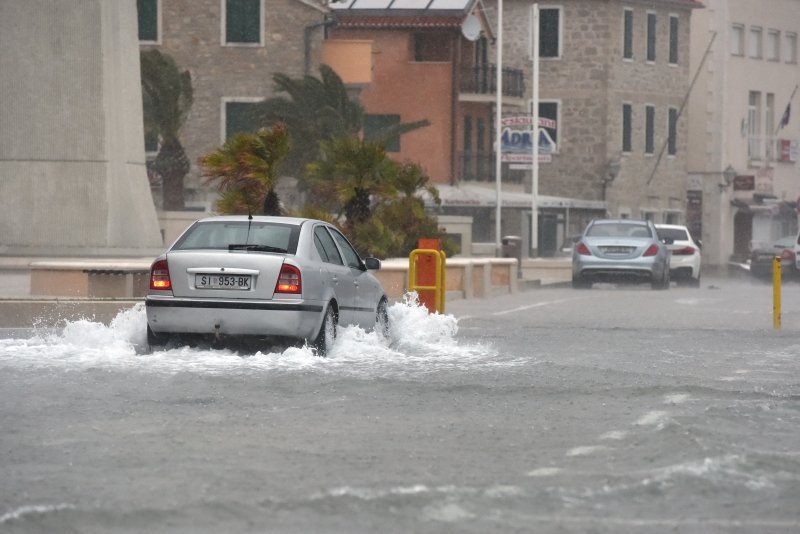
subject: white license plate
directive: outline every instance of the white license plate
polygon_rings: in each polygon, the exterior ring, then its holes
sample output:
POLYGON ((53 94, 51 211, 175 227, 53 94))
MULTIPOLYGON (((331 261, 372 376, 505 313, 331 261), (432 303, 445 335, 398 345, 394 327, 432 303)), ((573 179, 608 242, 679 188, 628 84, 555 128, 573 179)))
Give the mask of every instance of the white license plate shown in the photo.
POLYGON ((603 252, 611 254, 629 254, 633 250, 629 247, 611 246, 606 247, 602 247, 603 252))
POLYGON ((221 289, 244 290, 249 290, 251 286, 251 275, 238 275, 216 274, 196 274, 195 279, 195 287, 199 289, 221 289))

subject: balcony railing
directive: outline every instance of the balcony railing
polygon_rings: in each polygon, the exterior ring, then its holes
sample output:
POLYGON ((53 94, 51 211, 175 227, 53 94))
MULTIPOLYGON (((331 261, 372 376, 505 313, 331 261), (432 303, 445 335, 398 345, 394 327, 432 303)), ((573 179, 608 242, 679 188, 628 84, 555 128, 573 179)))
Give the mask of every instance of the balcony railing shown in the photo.
MULTIPOLYGON (((458 152, 458 166, 456 170, 456 181, 486 182, 495 180, 495 160, 494 153, 482 152, 458 152)), ((526 170, 511 169, 508 163, 502 163, 502 177, 504 183, 521 183, 526 174, 526 170)))
MULTIPOLYGON (((497 72, 496 65, 492 64, 484 64, 486 65, 468 66, 463 66, 461 70, 460 87, 460 93, 466 93, 488 95, 496 93, 496 84, 497 72)), ((525 91, 523 72, 519 69, 503 68, 502 73, 502 92, 504 96, 523 98, 525 91)))

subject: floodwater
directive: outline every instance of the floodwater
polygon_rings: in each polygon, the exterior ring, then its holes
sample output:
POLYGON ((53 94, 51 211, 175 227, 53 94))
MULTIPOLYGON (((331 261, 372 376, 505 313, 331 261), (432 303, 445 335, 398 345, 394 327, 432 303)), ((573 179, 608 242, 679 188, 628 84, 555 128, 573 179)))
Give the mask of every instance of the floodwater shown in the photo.
MULTIPOLYGON (((741 312, 742 328, 712 324, 656 329, 635 319, 649 303, 659 308, 660 324, 676 324, 692 310, 732 305, 711 291, 600 291, 582 293, 563 290, 537 292, 470 308, 469 316, 429 315, 411 300, 390 307, 391 340, 353 327, 342 328, 328 358, 317 358, 309 348, 296 347, 245 354, 229 350, 178 348, 148 353, 144 349, 145 311, 139 306, 120 314, 109 327, 87 320, 0 340, 0 455, 0 532, 727 532, 800 532, 800 343, 790 331, 778 336, 745 327, 753 318, 741 312), (607 305, 609 323, 626 313, 624 331, 580 317, 607 305)), ((743 310, 753 298, 742 294, 743 310)))

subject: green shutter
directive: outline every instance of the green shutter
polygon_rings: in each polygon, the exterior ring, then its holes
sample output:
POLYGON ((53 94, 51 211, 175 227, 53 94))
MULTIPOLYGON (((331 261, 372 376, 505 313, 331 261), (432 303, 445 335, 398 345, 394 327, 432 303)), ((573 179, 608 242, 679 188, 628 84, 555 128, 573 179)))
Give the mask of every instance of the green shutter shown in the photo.
POLYGON ((137 0, 138 28, 138 37, 140 41, 158 41, 158 0, 137 0))
POLYGON ((241 102, 226 102, 226 140, 238 133, 255 133, 260 127, 253 112, 257 103, 241 102))
MULTIPOLYGON (((368 114, 364 116, 363 128, 365 141, 381 141, 384 134, 387 129, 396 126, 400 124, 400 115, 386 115, 368 114)), ((400 137, 396 136, 391 139, 387 140, 385 144, 385 148, 387 152, 400 152, 400 137)))
POLYGON ((226 0, 226 43, 260 43, 260 28, 261 12, 260 8, 261 0, 226 0))

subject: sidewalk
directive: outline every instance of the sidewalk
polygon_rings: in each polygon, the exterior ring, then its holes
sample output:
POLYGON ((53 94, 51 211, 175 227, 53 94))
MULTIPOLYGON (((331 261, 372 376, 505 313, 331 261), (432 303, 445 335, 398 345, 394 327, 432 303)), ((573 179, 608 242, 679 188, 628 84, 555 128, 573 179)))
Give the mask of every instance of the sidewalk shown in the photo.
MULTIPOLYGON (((152 258, 90 258, 0 257, 0 328, 54 327, 67 321, 82 319, 108 323, 121 311, 143 301, 152 258)), ((570 282, 570 262, 568 258, 547 258, 525 259, 518 268, 515 260, 506 258, 451 258, 447 270, 454 269, 454 274, 448 282, 447 300, 467 299, 474 300, 570 282), (461 283, 461 289, 455 291, 450 284, 461 283), (495 269, 501 269, 500 283, 495 269), (515 267, 520 278, 513 278, 515 267), (471 284, 478 284, 482 289, 473 288, 471 284)), ((382 283, 394 299, 402 295, 406 281, 398 278, 404 259, 395 259, 384 262, 382 283)))

